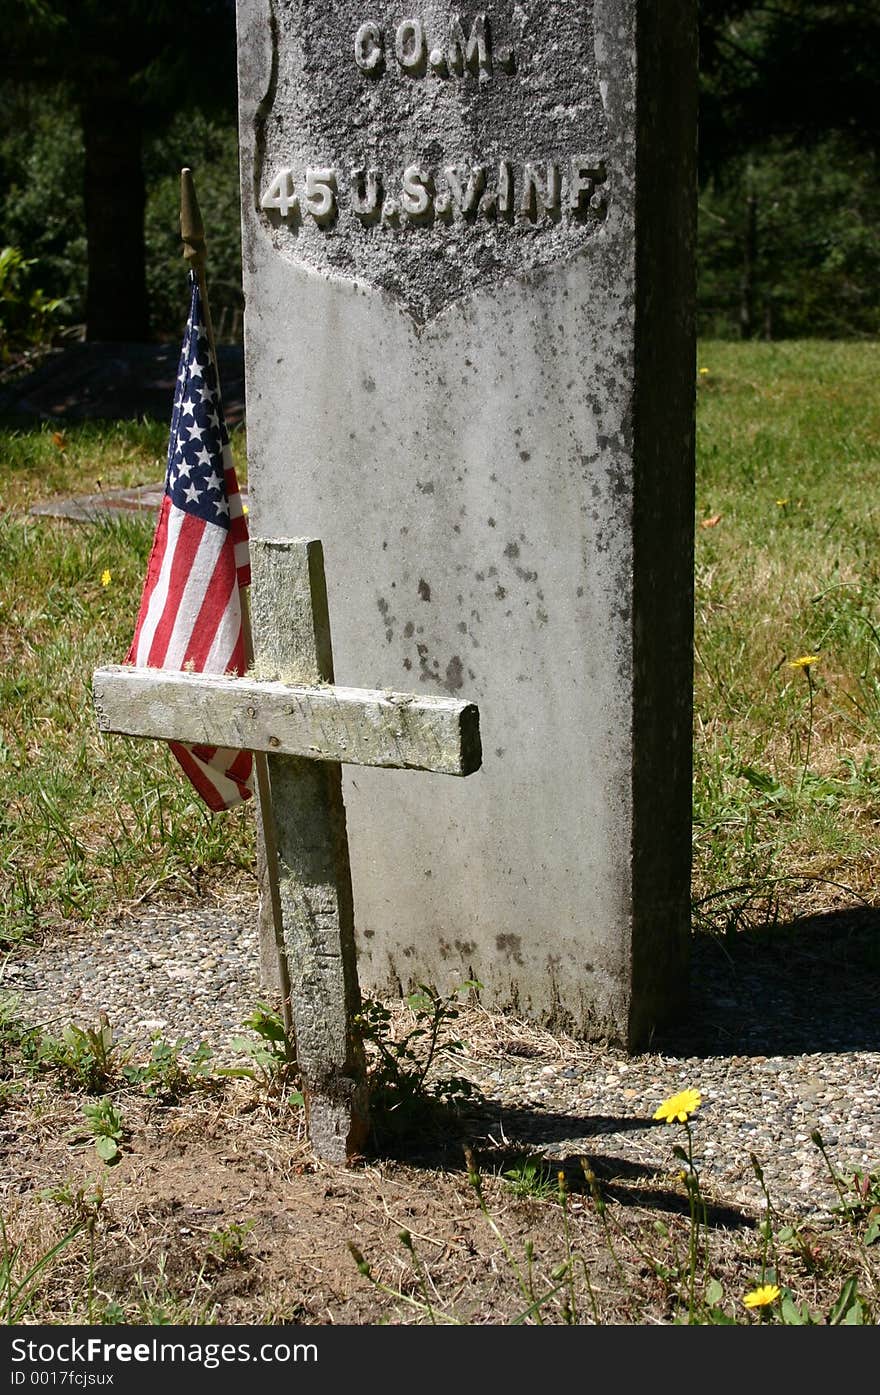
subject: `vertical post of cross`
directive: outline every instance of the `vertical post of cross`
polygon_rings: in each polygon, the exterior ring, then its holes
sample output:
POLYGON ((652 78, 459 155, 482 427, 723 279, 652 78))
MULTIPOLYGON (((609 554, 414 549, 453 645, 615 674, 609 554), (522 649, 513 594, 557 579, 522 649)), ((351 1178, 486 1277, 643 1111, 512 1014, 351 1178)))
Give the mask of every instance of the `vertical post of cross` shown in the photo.
MULTIPOLYGON (((276 754, 267 758, 278 861, 278 881, 298 1064, 303 1085, 310 1141, 318 1157, 344 1163, 364 1147, 368 1128, 368 1104, 363 1049, 354 1021, 360 1006, 355 946, 353 903, 340 764, 276 754)), ((322 548, 318 540, 251 538, 254 671, 257 678, 303 684, 333 683, 333 664, 322 548)))

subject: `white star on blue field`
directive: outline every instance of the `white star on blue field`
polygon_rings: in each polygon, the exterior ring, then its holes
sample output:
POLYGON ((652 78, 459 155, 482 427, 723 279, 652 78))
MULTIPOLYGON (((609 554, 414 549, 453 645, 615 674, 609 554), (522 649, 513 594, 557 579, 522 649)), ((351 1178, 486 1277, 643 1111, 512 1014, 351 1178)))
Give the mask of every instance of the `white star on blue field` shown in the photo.
POLYGON ((205 521, 229 528, 229 506, 226 493, 222 453, 228 439, 219 392, 216 367, 211 357, 197 281, 193 277, 193 291, 190 314, 182 346, 170 434, 165 491, 176 507, 205 521))

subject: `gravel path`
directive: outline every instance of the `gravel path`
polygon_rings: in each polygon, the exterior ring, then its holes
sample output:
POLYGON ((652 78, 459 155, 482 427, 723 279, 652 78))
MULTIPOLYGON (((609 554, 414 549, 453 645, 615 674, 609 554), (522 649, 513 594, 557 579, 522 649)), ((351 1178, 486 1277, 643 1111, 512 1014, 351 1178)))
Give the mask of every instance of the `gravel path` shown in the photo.
MULTIPOLYGON (((487 1133, 499 1145, 535 1147, 554 1160, 586 1153, 636 1184, 676 1170, 670 1149, 681 1133, 651 1120, 661 1100, 687 1086, 700 1089, 704 1103, 694 1119, 695 1146, 704 1178, 724 1203, 760 1206, 762 1199, 748 1155, 758 1155, 776 1207, 805 1216, 821 1216, 836 1199, 825 1164, 809 1134, 818 1127, 838 1169, 880 1171, 880 915, 874 911, 845 910, 811 918, 768 936, 744 932, 730 941, 703 936, 694 941, 690 1016, 682 1028, 639 1057, 558 1037, 518 1020, 476 1008, 463 1010, 455 1028, 468 1044, 468 1057, 439 1061, 440 1072, 467 1074, 479 1085, 486 1102, 481 1111, 487 1133)), ((57 1030, 71 1020, 90 1026, 104 1009, 120 1037, 142 1049, 156 1032, 192 1047, 205 1038, 220 1056, 229 1057, 229 1041, 261 997, 254 915, 249 903, 216 908, 152 911, 42 946, 4 965, 1 988, 19 995, 22 1016, 57 1030)))

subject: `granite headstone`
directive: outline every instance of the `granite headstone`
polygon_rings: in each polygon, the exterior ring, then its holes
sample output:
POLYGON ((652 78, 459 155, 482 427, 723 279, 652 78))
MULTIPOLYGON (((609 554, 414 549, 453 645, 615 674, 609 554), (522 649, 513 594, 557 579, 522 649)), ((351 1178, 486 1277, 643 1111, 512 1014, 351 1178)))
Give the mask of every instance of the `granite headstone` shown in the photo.
POLYGON ((696 7, 692 0, 526 0, 480 7, 430 0, 410 9, 363 1, 237 0, 250 526, 257 537, 310 534, 324 541, 338 682, 468 697, 481 707, 484 768, 467 783, 360 769, 344 777, 361 983, 366 992, 480 979, 486 1004, 577 1033, 637 1047, 682 1008, 689 941, 691 802, 696 7))

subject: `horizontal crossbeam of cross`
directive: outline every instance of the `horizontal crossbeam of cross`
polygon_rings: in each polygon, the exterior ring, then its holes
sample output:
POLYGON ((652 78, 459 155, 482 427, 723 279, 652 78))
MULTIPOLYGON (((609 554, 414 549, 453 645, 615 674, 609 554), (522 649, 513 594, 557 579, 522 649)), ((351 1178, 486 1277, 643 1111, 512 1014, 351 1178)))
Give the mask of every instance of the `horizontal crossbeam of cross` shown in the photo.
POLYGON ((480 769, 481 755, 478 709, 474 704, 452 699, 330 685, 296 685, 227 676, 108 665, 94 671, 93 688, 99 728, 106 732, 167 740, 171 732, 178 741, 376 767, 411 769, 466 776, 480 769))

